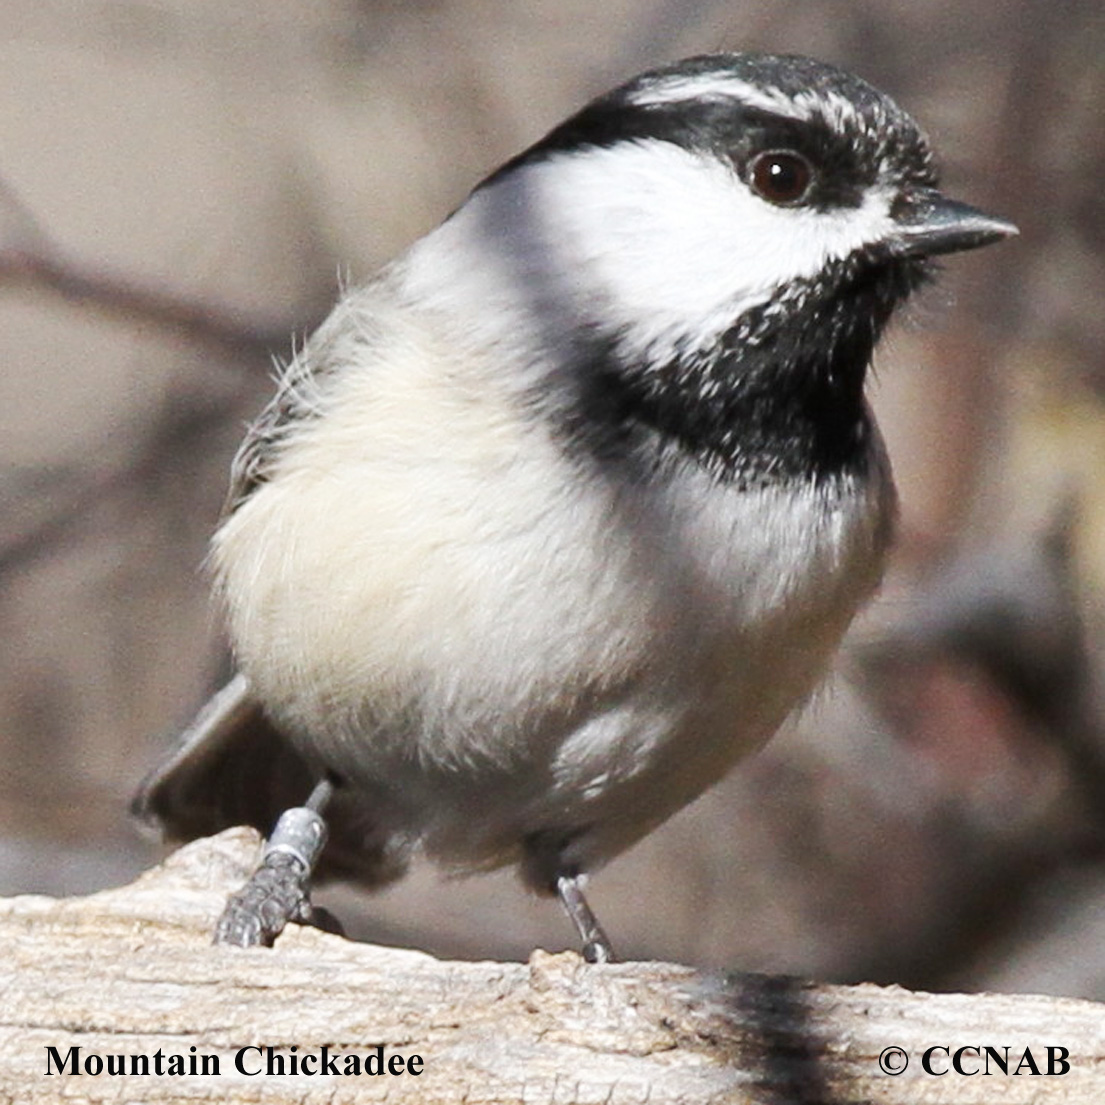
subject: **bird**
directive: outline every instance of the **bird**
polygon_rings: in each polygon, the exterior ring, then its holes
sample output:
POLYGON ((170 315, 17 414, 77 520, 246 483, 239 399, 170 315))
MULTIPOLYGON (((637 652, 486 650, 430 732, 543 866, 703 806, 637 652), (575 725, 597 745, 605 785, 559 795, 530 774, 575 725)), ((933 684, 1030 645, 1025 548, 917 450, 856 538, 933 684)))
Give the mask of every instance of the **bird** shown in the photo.
POLYGON ((888 456, 864 391, 874 348, 895 310, 934 275, 935 258, 1013 236, 1015 226, 941 192, 929 139, 893 100, 853 74, 809 57, 732 52, 691 58, 645 72, 590 102, 484 179, 445 220, 363 284, 345 290, 329 317, 279 372, 273 397, 249 429, 233 463, 227 509, 211 544, 210 564, 236 668, 141 787, 134 809, 168 838, 184 841, 242 823, 271 833, 255 875, 231 897, 214 933, 221 944, 270 944, 289 921, 327 921, 310 903, 311 879, 339 876, 373 889, 399 878, 417 853, 457 873, 516 867, 526 888, 560 899, 591 963, 614 959, 613 946, 583 894, 587 878, 705 791, 766 741, 817 689, 850 621, 879 584, 893 536, 897 501, 888 456))

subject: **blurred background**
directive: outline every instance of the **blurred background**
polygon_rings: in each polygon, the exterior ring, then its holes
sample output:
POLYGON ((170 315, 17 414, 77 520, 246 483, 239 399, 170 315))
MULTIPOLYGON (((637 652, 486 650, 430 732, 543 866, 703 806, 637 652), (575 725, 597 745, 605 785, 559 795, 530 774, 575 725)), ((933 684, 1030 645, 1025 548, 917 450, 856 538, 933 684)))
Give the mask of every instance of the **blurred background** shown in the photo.
MULTIPOLYGON (((0 807, 0 893, 75 894, 128 880, 160 854, 127 820, 130 793, 226 670, 225 649, 200 567, 243 425, 268 395, 272 362, 323 318, 341 280, 358 281, 440 220, 484 174, 593 95, 644 68, 693 53, 750 48, 808 53, 855 70, 908 108, 933 135, 951 193, 1019 223, 1017 241, 949 261, 944 278, 899 321, 878 357, 873 395, 898 473, 904 516, 897 557, 882 596, 859 622, 825 693, 764 752, 592 881, 591 899, 622 955, 921 987, 1041 991, 1105 999, 1105 98, 1105 12, 1099 0, 1027 0, 969 5, 943 0, 727 0, 239 0, 0 0, 0 807)), ((554 903, 527 898, 511 874, 451 882, 425 869, 373 900, 336 888, 322 896, 356 935, 463 957, 525 957, 533 946, 574 947, 574 936, 554 903)))

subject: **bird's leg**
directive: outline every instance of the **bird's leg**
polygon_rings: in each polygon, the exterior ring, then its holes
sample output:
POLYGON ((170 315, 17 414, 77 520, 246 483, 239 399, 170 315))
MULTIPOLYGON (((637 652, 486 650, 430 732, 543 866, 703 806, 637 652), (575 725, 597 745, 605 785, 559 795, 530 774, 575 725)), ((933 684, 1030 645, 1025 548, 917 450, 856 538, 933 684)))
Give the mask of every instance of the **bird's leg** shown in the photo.
POLYGON ((576 928, 582 942, 582 956, 588 963, 612 963, 615 958, 610 942, 584 896, 579 874, 561 874, 556 877, 555 886, 557 895, 563 907, 576 928))
POLYGON ((322 815, 333 793, 333 783, 325 779, 317 784, 304 806, 289 809, 281 815, 266 844, 261 862, 244 886, 229 898, 215 930, 213 943, 237 946, 271 946, 289 921, 316 924, 324 928, 333 928, 333 921, 325 912, 312 907, 309 894, 310 877, 327 839, 327 825, 322 815))

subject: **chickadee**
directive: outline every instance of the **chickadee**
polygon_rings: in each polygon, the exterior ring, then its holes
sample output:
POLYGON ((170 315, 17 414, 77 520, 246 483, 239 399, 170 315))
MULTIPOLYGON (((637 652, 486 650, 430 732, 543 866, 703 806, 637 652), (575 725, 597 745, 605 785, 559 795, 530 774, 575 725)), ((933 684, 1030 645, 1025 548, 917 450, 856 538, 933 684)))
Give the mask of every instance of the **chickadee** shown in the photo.
POLYGON ((308 918, 310 868, 377 887, 402 874, 414 848, 457 871, 517 865, 527 886, 560 897, 592 961, 611 958, 611 947, 581 892, 582 877, 642 838, 763 744, 816 687, 843 633, 882 575, 896 508, 889 465, 863 390, 874 347, 893 311, 930 275, 932 255, 975 248, 1016 233, 1014 226, 940 194, 926 137, 893 101, 849 73, 804 57, 739 54, 695 58, 646 73, 595 100, 484 180, 449 218, 363 287, 350 291, 290 365, 235 458, 229 504, 211 555, 239 674, 212 699, 138 796, 137 809, 178 839, 248 822, 266 831, 287 806, 254 879, 230 901, 215 938, 230 943, 270 943, 289 918, 308 918))

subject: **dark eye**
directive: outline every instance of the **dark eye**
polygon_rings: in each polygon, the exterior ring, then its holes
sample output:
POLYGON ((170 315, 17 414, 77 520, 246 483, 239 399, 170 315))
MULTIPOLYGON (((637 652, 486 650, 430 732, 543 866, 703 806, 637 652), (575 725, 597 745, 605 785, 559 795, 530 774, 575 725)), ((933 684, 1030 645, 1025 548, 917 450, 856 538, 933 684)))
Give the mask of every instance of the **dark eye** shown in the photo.
POLYGON ((763 152, 754 156, 748 164, 748 183, 757 194, 768 202, 778 205, 792 205, 800 203, 806 196, 814 178, 814 171, 809 161, 797 152, 783 150, 763 152))

